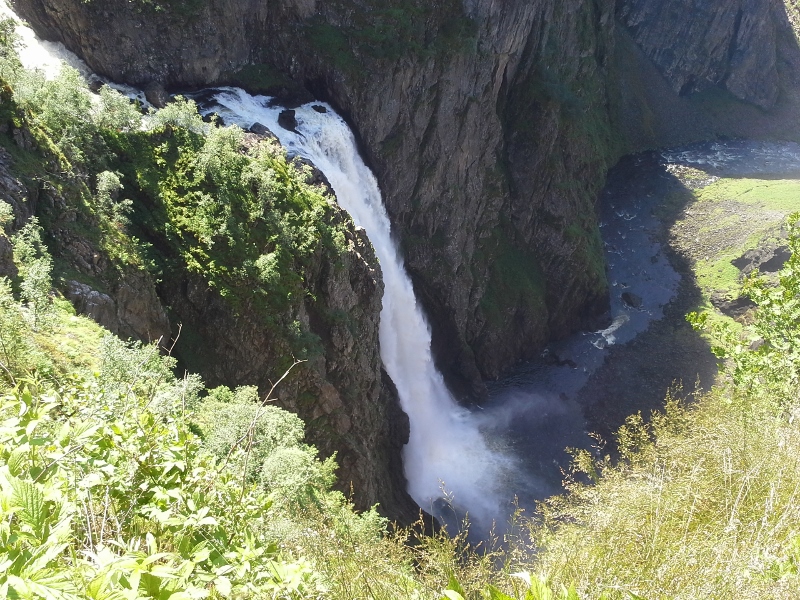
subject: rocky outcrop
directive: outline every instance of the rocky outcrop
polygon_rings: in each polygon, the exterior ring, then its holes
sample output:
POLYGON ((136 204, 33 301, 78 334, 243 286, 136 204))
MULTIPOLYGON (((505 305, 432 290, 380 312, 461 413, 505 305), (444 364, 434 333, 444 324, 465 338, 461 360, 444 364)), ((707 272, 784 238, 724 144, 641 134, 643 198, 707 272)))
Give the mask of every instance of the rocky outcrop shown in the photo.
POLYGON ((259 309, 246 301, 235 308, 201 278, 182 268, 168 274, 158 291, 170 308, 174 322, 182 324, 174 351, 186 367, 203 374, 207 385, 258 385, 264 398, 278 380, 270 400, 297 414, 305 421, 307 438, 325 457, 337 454, 337 486, 362 510, 379 503, 381 512, 410 523, 417 515, 416 506, 406 493, 400 453, 409 436, 408 419, 401 409, 394 389, 382 369, 379 355, 378 326, 383 288, 380 268, 371 245, 362 228, 355 228, 344 210, 336 209, 335 221, 348 224, 346 235, 347 251, 336 260, 321 252, 304 275, 307 294, 284 315, 272 315, 272 321, 281 323, 282 327, 267 326, 259 309), (304 331, 316 336, 320 347, 306 361, 293 365, 292 349, 285 334, 293 322, 299 324, 298 332, 304 331), (280 381, 285 369, 288 377, 280 381))
POLYGON ((145 272, 130 272, 112 286, 111 295, 96 290, 87 284, 72 280, 66 282, 65 296, 71 301, 77 312, 89 317, 110 331, 125 339, 131 338, 147 342, 159 342, 168 348, 170 335, 170 327, 166 312, 157 295, 151 278, 145 272))
MULTIPOLYGON (((83 233, 94 225, 77 208, 80 186, 69 180, 75 198, 69 198, 50 180, 52 176, 47 168, 36 174, 28 172, 23 176, 18 175, 12 155, 4 148, 0 147, 0 199, 11 204, 15 220, 7 226, 10 231, 18 230, 36 214, 46 229, 51 252, 61 258, 96 287, 102 287, 107 292, 101 292, 84 282, 68 281, 62 291, 72 302, 78 312, 92 318, 105 327, 125 339, 130 338, 147 342, 169 339, 170 326, 166 313, 156 293, 154 280, 146 271, 118 263, 112 259, 83 233), (82 220, 79 227, 72 227, 82 220)), ((0 123, 0 130, 5 129, 20 149, 32 159, 37 156, 37 144, 32 134, 25 126, 11 127, 9 123, 0 123)), ((13 251, 9 238, 0 230, 0 276, 15 277, 18 273, 13 261, 13 251)), ((61 172, 57 159, 45 153, 37 158, 52 171, 61 172)))

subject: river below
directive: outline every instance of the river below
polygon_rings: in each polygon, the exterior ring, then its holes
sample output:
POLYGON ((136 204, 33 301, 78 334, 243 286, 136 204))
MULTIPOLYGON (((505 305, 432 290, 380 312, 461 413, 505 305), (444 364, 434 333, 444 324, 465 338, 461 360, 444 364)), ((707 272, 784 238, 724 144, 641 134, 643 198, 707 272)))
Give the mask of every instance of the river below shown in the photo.
POLYGON ((517 457, 526 476, 507 483, 523 508, 532 509, 536 501, 563 491, 562 482, 571 460, 567 447, 588 449, 597 455, 613 453, 614 433, 629 415, 639 412, 645 417, 662 407, 668 391, 690 400, 693 393, 708 389, 715 381, 718 366, 706 340, 687 323, 684 315, 700 306, 704 299, 694 277, 691 258, 673 246, 670 231, 694 198, 672 167, 679 165, 701 170, 708 176, 700 187, 721 177, 768 179, 800 177, 800 146, 793 143, 731 141, 704 143, 678 149, 625 157, 610 172, 599 202, 600 225, 604 243, 610 294, 609 328, 599 332, 581 332, 550 345, 538 360, 520 365, 509 377, 489 383, 490 399, 481 408, 486 436, 502 440, 508 451, 517 457))

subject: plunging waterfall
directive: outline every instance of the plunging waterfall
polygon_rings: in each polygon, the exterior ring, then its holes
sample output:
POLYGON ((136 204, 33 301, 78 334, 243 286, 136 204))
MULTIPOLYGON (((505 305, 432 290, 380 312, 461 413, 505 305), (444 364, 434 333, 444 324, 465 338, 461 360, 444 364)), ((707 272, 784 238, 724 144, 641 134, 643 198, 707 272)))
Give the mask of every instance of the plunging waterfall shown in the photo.
MULTIPOLYGON (((268 106, 269 98, 249 95, 241 89, 226 88, 214 91, 215 110, 227 121, 247 129, 257 121, 269 127, 289 151, 310 159, 327 177, 341 206, 349 212, 356 224, 365 228, 381 264, 385 286, 380 326, 381 356, 387 371, 397 388, 401 403, 410 420, 410 439, 403 452, 404 464, 410 494, 421 507, 436 512, 434 504, 445 497, 446 503, 458 507, 457 514, 469 513, 471 517, 487 526, 500 514, 500 478, 510 464, 510 459, 488 447, 474 414, 456 404, 432 360, 430 331, 422 311, 417 304, 411 283, 391 234, 390 224, 376 179, 359 155, 353 135, 346 123, 328 105, 305 105, 296 110, 298 125, 295 133, 284 129, 276 123, 281 109, 268 106)), ((42 41, 28 27, 20 26, 16 30, 22 40, 20 55, 25 67, 42 69, 48 77, 57 75, 63 60, 89 77, 90 72, 84 63, 60 44, 42 41)), ((141 93, 125 86, 113 86, 141 99, 141 93)), ((16 17, 9 8, 2 6, 0 16, 16 17)))
POLYGON ((391 235, 391 227, 376 179, 359 155, 353 135, 346 123, 329 106, 318 103, 299 107, 295 112, 297 123, 296 133, 278 126, 280 108, 268 107, 268 98, 249 95, 238 88, 222 89, 213 98, 213 110, 221 115, 227 123, 235 123, 247 129, 256 121, 269 127, 289 151, 309 159, 326 175, 340 204, 352 217, 356 225, 364 227, 374 247, 382 269, 385 287, 380 324, 380 352, 386 370, 396 385, 401 403, 410 420, 410 439, 403 452, 405 471, 409 484, 409 493, 420 506, 429 510, 436 499, 446 497, 462 510, 487 524, 501 513, 498 498, 501 474, 510 466, 510 458, 488 447, 473 415, 455 402, 434 364, 431 353, 431 333, 423 313, 415 298, 412 285, 391 235))

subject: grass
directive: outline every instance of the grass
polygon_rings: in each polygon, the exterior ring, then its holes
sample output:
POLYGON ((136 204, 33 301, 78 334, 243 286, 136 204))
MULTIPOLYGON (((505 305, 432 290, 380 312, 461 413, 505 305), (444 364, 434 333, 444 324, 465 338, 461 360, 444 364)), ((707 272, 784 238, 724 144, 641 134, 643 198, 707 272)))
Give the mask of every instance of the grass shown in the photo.
POLYGON ((800 532, 800 426, 776 413, 768 401, 721 387, 703 397, 692 410, 672 400, 665 414, 654 419, 651 431, 635 424, 629 427, 628 439, 642 439, 646 442, 628 455, 629 463, 606 471, 598 486, 574 485, 572 497, 549 500, 543 516, 552 533, 538 533, 542 550, 537 558, 538 570, 560 582, 574 582, 587 598, 606 591, 610 598, 625 598, 628 591, 644 598, 767 598, 792 597, 800 592, 800 582, 797 578, 796 549, 800 532))
POLYGON ((780 245, 782 224, 788 215, 800 209, 800 180, 721 179, 693 192, 694 199, 672 228, 671 234, 679 249, 688 255, 693 261, 698 283, 707 297, 718 291, 730 297, 738 296, 740 286, 741 272, 731 262, 749 251, 765 244, 780 245))
POLYGON ((56 319, 55 332, 47 332, 37 335, 37 343, 63 372, 76 369, 91 371, 96 369, 98 365, 98 358, 96 350, 107 331, 89 318, 77 314, 69 301, 62 298, 54 298, 56 319))

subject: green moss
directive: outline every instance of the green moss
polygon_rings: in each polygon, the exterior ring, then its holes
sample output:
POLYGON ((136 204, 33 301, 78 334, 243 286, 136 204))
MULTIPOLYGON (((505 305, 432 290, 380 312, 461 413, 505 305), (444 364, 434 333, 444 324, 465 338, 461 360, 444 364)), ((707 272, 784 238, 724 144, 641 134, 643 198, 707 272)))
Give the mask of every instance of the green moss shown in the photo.
POLYGON ((283 88, 295 88, 296 84, 287 76, 272 66, 267 64, 259 63, 245 66, 237 70, 226 73, 222 78, 232 85, 243 88, 254 94, 264 94, 268 95, 283 88))
POLYGON ((546 289, 544 276, 537 259, 532 253, 523 251, 513 245, 501 231, 497 230, 484 247, 483 251, 476 253, 476 259, 489 265, 489 281, 480 303, 481 307, 489 323, 501 326, 508 324, 510 315, 520 308, 528 314, 546 313, 545 300, 546 289))

